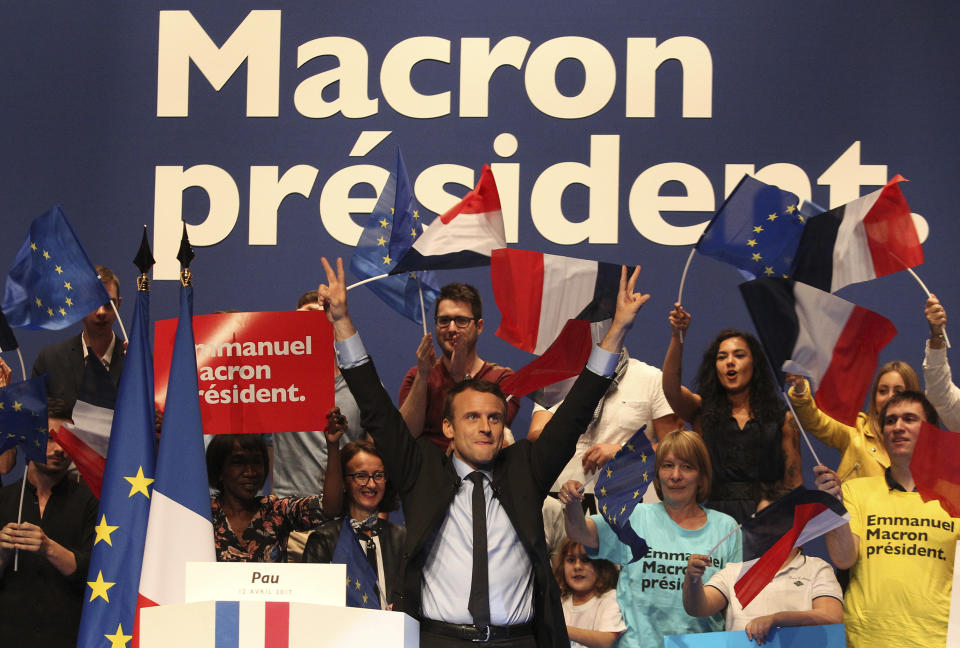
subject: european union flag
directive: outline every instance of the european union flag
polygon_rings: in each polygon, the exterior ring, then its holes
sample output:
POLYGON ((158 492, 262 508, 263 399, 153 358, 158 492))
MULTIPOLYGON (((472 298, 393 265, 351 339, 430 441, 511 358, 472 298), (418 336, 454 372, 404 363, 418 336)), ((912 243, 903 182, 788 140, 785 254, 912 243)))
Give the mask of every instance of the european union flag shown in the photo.
POLYGON ((806 219, 801 213, 798 197, 775 186, 766 184, 750 176, 744 176, 713 217, 695 246, 698 252, 736 266, 746 278, 751 280, 761 276, 788 278, 806 219))
POLYGON ((360 608, 381 609, 377 593, 377 577, 362 550, 348 518, 344 518, 340 535, 337 542, 331 562, 346 565, 346 578, 347 606, 360 608))
POLYGON ((81 648, 99 648, 106 645, 126 645, 133 632, 151 491, 148 487, 155 477, 155 426, 152 352, 149 339, 150 293, 144 290, 137 293, 130 338, 116 400, 94 540, 77 646, 81 648))
POLYGON ((110 297, 60 207, 56 206, 32 222, 27 238, 21 247, 8 274, 2 308, 11 327, 18 328, 58 330, 68 327, 109 301, 110 297))
POLYGON ((46 464, 46 450, 48 434, 46 376, 39 376, 29 380, 16 383, 0 388, 0 452, 19 445, 23 450, 27 461, 31 460, 42 464, 46 464))
POLYGON ((642 426, 600 470, 600 475, 594 488, 600 513, 608 523, 619 540, 631 548, 632 556, 630 563, 635 562, 647 554, 649 550, 646 542, 631 526, 629 518, 636 505, 642 501, 644 493, 653 481, 655 458, 655 453, 645 434, 646 426, 642 426))
MULTIPOLYGON (((350 270, 362 280, 390 272, 423 231, 423 227, 401 153, 398 148, 396 168, 387 181, 357 245, 350 262, 350 270)), ((409 273, 384 278, 367 284, 376 295, 394 310, 417 323, 422 325, 420 294, 416 275, 409 273)), ((431 311, 439 291, 431 272, 421 272, 419 276, 423 292, 423 305, 426 312, 431 311)))

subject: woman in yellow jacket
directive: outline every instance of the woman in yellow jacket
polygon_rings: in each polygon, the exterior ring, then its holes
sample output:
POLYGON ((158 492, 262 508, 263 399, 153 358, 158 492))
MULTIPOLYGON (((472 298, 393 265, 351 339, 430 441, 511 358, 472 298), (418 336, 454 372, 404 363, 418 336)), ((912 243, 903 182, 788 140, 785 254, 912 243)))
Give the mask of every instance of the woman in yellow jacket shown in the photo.
POLYGON ((918 375, 910 365, 901 361, 892 361, 883 365, 877 373, 871 389, 871 400, 867 411, 858 413, 855 427, 848 426, 820 411, 811 394, 807 380, 798 375, 786 374, 786 381, 790 388, 788 393, 801 426, 825 444, 842 452, 842 457, 837 473, 842 480, 868 476, 881 476, 890 464, 880 433, 879 414, 887 400, 895 393, 906 390, 921 391, 918 375))

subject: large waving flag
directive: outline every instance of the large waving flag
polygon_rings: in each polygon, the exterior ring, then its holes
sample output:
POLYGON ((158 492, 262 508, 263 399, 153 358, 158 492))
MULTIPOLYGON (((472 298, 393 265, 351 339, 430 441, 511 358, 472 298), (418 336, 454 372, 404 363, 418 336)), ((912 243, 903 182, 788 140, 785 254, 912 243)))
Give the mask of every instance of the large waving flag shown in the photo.
POLYGON ((894 325, 883 316, 807 285, 789 280, 763 278, 741 284, 740 290, 770 362, 775 369, 810 377, 818 407, 835 419, 849 425, 854 425, 876 369, 879 352, 890 342, 896 333, 894 325))
POLYGON ((390 273, 395 274, 416 270, 464 268, 489 265, 492 250, 507 247, 500 201, 493 175, 489 165, 484 165, 477 185, 456 205, 436 219, 418 239, 390 273))
POLYGON ((346 575, 347 606, 376 609, 380 609, 380 602, 377 595, 377 577, 360 546, 349 519, 344 520, 331 562, 346 565, 346 575))
POLYGON ((185 599, 185 570, 187 562, 215 562, 214 537, 205 462, 202 424, 198 394, 198 381, 192 321, 193 309, 193 287, 181 286, 179 318, 171 363, 170 377, 157 460, 156 479, 151 497, 149 517, 140 582, 138 607, 182 603, 185 599))
POLYGON ((550 385, 575 377, 582 371, 589 358, 592 348, 592 339, 590 323, 586 321, 571 319, 566 324, 554 342, 543 354, 501 382, 500 387, 504 393, 519 398, 550 385))
POLYGON ((517 347, 541 355, 555 340, 569 319, 580 319, 591 322, 597 322, 612 318, 615 311, 621 271, 620 265, 514 249, 500 249, 494 251, 491 258, 491 279, 495 300, 501 313, 501 324, 495 335, 517 347))
POLYGON ((960 434, 940 429, 924 421, 915 446, 910 467, 917 491, 924 501, 938 500, 945 511, 952 517, 960 517, 960 464, 957 459, 960 455, 960 434))
POLYGON ((0 453, 17 446, 22 448, 27 460, 46 464, 46 449, 48 434, 46 376, 39 376, 29 380, 19 382, 0 388, 0 453))
POLYGON ((155 472, 155 429, 152 356, 149 339, 149 292, 142 290, 137 293, 129 345, 118 390, 117 408, 112 418, 114 433, 109 436, 109 450, 103 475, 97 525, 88 578, 88 594, 84 600, 77 648, 100 648, 104 646, 126 646, 134 633, 143 552, 155 472))
POLYGON ((909 207, 899 187, 904 178, 898 174, 883 188, 844 205, 810 218, 804 230, 790 275, 794 279, 833 293, 849 284, 866 281, 922 264, 924 260, 923 253, 909 207))
POLYGON ((86 360, 83 377, 72 416, 73 423, 65 423, 55 434, 55 438, 75 463, 81 476, 92 492, 100 499, 116 398, 117 390, 108 372, 95 354, 89 354, 86 360))
POLYGON ((764 276, 782 277, 789 274, 804 227, 804 219, 800 211, 797 196, 749 176, 745 175, 717 211, 695 246, 700 253, 734 265, 749 279, 764 276))
MULTIPOLYGON (((350 270, 362 280, 389 273, 423 233, 423 227, 401 153, 398 148, 396 166, 380 194, 376 205, 360 238, 350 262, 350 270)), ((420 292, 421 287, 423 292, 423 308, 426 313, 431 311, 439 291, 432 273, 423 272, 419 274, 419 284, 416 276, 411 273, 388 277, 366 284, 376 295, 394 310, 417 323, 422 324, 420 292)))
POLYGON ((839 500, 823 491, 807 489, 800 486, 746 520, 741 525, 744 563, 734 589, 741 606, 745 608, 776 575, 793 549, 849 521, 850 516, 839 500))
POLYGON ((55 205, 50 211, 34 220, 8 274, 2 308, 11 327, 18 328, 60 330, 75 323, 111 299, 60 207, 55 205))
POLYGON ((637 561, 648 553, 649 549, 645 541, 631 525, 629 518, 636 505, 641 503, 645 492, 653 481, 655 461, 655 453, 642 426, 601 469, 594 489, 600 514, 604 517, 619 540, 631 548, 632 556, 630 563, 637 561))

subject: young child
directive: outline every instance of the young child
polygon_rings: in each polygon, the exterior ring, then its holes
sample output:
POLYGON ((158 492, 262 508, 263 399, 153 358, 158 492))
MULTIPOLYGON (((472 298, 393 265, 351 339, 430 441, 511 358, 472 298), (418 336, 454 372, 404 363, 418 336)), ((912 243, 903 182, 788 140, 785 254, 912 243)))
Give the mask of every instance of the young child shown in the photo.
POLYGON ((614 646, 619 636, 626 628, 616 597, 616 588, 618 572, 613 563, 602 559, 591 559, 586 556, 583 545, 566 538, 557 552, 554 564, 554 572, 562 593, 562 604, 566 625, 572 648, 609 648, 614 646))

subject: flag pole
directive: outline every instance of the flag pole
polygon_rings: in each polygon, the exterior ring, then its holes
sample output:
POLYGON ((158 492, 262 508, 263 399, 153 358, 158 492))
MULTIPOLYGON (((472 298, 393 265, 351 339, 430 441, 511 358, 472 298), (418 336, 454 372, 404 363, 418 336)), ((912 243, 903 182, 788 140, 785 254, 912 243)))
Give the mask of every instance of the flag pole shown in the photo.
POLYGON ((712 549, 706 555, 707 558, 710 558, 717 549, 728 539, 735 533, 741 530, 743 524, 739 524, 716 543, 712 549))
POLYGON ((115 302, 111 298, 110 303, 115 314, 122 333, 123 337, 125 343, 129 343, 129 339, 124 325, 121 318, 115 302))
MULTIPOLYGON (((25 468, 21 486, 17 520, 18 528, 22 521, 22 508, 25 495, 25 489, 30 461, 28 460, 25 468)), ((14 560, 13 571, 17 572, 18 570, 19 547, 16 547, 14 554, 14 560)))
MULTIPOLYGON (((916 280, 922 289, 926 294, 928 298, 931 296, 931 293, 926 286, 913 269, 908 267, 906 269, 909 274, 916 280)), ((944 326, 943 331, 944 341, 947 349, 950 349, 951 347, 947 333, 944 326)))
POLYGON ((16 350, 20 365, 21 369, 22 379, 26 382, 27 378, 25 370, 25 366, 21 351, 18 345, 18 347, 16 350))
POLYGON ((367 283, 386 278, 391 275, 389 273, 385 273, 380 275, 368 278, 347 286, 346 290, 348 291, 352 289, 363 285, 367 283))
POLYGON ((822 464, 812 445, 806 432, 800 423, 786 389, 782 393, 795 422, 807 446, 816 462, 816 465, 822 465, 822 464))
MULTIPOLYGON (((696 251, 696 247, 693 247, 690 251, 690 253, 686 261, 681 277, 677 300, 677 303, 682 303, 682 298, 686 277, 693 258, 696 251)), ((683 331, 680 331, 680 342, 684 343, 684 336, 683 331)))
POLYGON ((415 273, 411 273, 417 281, 420 305, 421 317, 422 317, 423 333, 425 337, 428 334, 426 322, 425 307, 423 295, 422 287, 419 276, 415 273))

